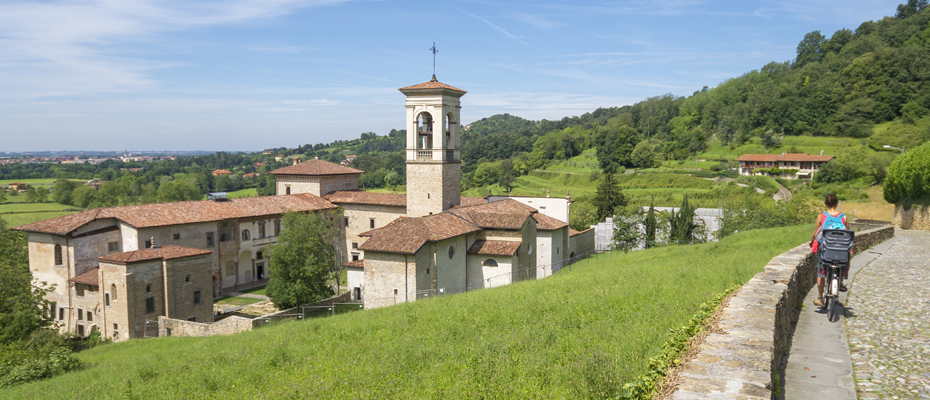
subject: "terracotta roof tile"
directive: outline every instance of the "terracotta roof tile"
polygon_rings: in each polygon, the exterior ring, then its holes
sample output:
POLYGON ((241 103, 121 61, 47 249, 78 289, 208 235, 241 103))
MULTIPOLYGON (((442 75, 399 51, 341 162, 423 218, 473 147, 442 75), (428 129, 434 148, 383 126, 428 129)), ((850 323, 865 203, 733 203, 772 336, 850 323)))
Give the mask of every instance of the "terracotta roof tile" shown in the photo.
POLYGON ((410 86, 399 88, 400 91, 411 90, 440 89, 446 89, 460 92, 464 94, 467 91, 446 84, 438 81, 433 76, 433 79, 429 81, 422 83, 410 86))
POLYGON ((589 231, 595 228, 589 228, 582 231, 578 231, 570 228, 569 231, 570 236, 575 236, 589 231))
POLYGON ((125 252, 117 254, 98 257, 100 261, 113 263, 126 264, 156 260, 168 260, 194 256, 210 254, 211 250, 199 249, 171 245, 157 248, 150 248, 125 252))
POLYGON ((469 248, 468 252, 469 254, 492 255, 498 255, 511 256, 515 254, 523 242, 516 241, 492 241, 478 240, 469 248))
POLYGON ((330 162, 323 160, 315 159, 270 171, 271 174, 278 175, 333 175, 360 174, 365 172, 357 169, 330 162))
POLYGON ((364 259, 360 259, 360 260, 351 261, 344 263, 343 264, 344 267, 355 268, 364 268, 364 259))
POLYGON ((331 202, 339 204, 341 203, 362 204, 387 205, 390 206, 406 206, 406 194, 384 193, 375 193, 358 190, 340 191, 330 192, 322 197, 331 202))
POLYGON ((569 225, 564 222, 549 216, 539 213, 532 214, 533 218, 537 221, 537 230, 546 230, 548 231, 557 230, 565 227, 569 225))
POLYGON ((523 204, 515 200, 509 199, 499 201, 470 206, 461 206, 450 209, 449 212, 456 214, 471 221, 480 227, 502 229, 517 230, 521 229, 527 218, 533 215, 536 211, 534 208, 523 204))
POLYGON ((466 234, 480 231, 480 228, 470 222, 450 213, 442 213, 418 218, 401 217, 393 221, 384 227, 359 234, 370 238, 358 248, 362 249, 360 250, 409 254, 414 254, 428 241, 439 241, 466 234))
POLYGON ((30 232, 38 232, 64 235, 75 230, 84 225, 96 219, 98 214, 101 209, 98 208, 77 213, 54 218, 23 225, 11 229, 30 232))
POLYGON ((94 286, 99 286, 99 267, 96 267, 79 275, 69 279, 70 282, 79 283, 94 286))
POLYGON ((789 153, 787 154, 745 154, 739 157, 737 161, 773 162, 785 161, 788 162, 827 162, 835 158, 835 156, 829 155, 811 155, 800 153, 789 153))
POLYGON ((488 203, 487 199, 483 197, 470 197, 462 196, 460 199, 460 206, 470 206, 484 204, 488 203))
MULTIPOLYGON (((349 190, 345 191, 336 191, 325 194, 323 198, 334 203, 341 204, 347 203, 352 204, 367 204, 397 206, 406 206, 406 194, 368 192, 363 190, 349 190)), ((487 200, 481 197, 466 197, 464 196, 460 198, 461 206, 468 206, 486 204, 487 200)))
POLYGON ((120 220, 134 227, 141 228, 207 222, 282 214, 284 210, 293 211, 314 211, 334 208, 338 206, 312 194, 295 194, 282 196, 267 196, 231 199, 223 201, 207 200, 120 206, 100 208, 16 227, 16 230, 64 235, 94 220, 112 218, 120 220))

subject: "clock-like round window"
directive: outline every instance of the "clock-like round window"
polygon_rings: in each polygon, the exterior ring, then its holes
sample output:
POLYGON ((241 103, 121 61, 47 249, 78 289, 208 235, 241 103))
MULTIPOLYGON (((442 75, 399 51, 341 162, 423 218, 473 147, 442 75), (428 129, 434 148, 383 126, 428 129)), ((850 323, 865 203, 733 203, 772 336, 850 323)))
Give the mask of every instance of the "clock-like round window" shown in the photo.
POLYGON ((449 259, 452 259, 454 255, 455 251, 453 246, 450 246, 448 252, 449 259))

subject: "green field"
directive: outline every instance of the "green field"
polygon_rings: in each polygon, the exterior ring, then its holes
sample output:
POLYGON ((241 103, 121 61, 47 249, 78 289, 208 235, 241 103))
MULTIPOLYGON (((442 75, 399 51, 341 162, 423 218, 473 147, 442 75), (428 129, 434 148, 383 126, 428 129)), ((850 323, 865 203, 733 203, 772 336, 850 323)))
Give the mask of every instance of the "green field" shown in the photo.
POLYGON ((87 366, 76 372, 0 391, 0 398, 50 399, 97 398, 365 398, 407 399, 416 398, 586 398, 592 390, 613 391, 645 371, 649 357, 658 354, 670 328, 682 327, 706 300, 735 283, 743 284, 775 256, 809 239, 811 225, 743 232, 714 243, 603 255, 578 262, 562 273, 546 279, 326 318, 277 324, 233 336, 143 339, 102 346, 77 354, 87 366))

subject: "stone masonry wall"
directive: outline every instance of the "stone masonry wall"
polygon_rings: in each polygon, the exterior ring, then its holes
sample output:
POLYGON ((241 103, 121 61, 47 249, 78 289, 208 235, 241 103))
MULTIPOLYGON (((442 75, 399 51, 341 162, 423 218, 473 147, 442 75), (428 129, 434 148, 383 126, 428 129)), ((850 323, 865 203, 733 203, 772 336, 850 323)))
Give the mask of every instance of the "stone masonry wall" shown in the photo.
POLYGON ((896 205, 893 220, 894 225, 901 227, 903 229, 921 230, 930 231, 930 206, 912 205, 909 210, 904 210, 903 205, 896 205))
MULTIPOLYGON (((697 355, 686 363, 676 381, 677 389, 672 396, 673 399, 773 399, 773 383, 788 343, 792 318, 796 315, 798 304, 816 279, 816 259, 806 243, 774 258, 730 299, 718 323, 719 331, 708 335, 704 343, 698 347, 697 355)), ((853 250, 857 254, 894 236, 894 227, 889 226, 857 233, 853 250)))

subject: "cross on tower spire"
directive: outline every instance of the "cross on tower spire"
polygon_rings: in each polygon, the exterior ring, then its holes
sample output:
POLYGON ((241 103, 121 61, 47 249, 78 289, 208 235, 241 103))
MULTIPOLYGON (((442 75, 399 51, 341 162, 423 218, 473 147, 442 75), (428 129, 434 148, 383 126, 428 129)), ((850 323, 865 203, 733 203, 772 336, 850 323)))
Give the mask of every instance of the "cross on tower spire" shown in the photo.
POLYGON ((433 44, 430 50, 432 52, 433 56, 433 75, 431 81, 437 81, 435 74, 436 54, 439 51, 436 49, 435 42, 433 42, 433 44))

